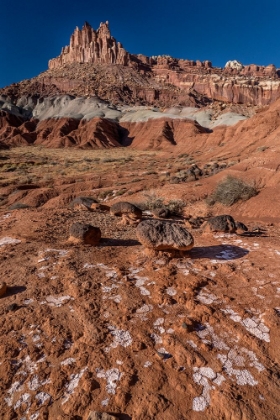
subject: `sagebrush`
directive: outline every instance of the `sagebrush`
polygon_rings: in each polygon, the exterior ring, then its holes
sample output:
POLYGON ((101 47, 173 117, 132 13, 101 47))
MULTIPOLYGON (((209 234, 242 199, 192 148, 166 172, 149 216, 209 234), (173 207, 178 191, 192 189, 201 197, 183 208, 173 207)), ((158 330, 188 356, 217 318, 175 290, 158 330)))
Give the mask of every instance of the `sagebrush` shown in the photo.
POLYGON ((240 179, 234 177, 229 175, 223 180, 218 184, 214 192, 208 197, 207 202, 208 204, 213 205, 217 202, 226 205, 230 206, 237 202, 241 200, 245 201, 258 194, 256 187, 245 182, 240 179))

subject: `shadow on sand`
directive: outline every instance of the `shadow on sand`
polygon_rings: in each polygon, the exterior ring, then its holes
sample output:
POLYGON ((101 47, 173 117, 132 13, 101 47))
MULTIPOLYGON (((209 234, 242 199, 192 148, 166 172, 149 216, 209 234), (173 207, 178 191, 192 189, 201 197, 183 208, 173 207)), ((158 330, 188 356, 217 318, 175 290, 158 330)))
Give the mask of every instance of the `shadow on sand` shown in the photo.
POLYGON ((241 258, 247 255, 249 252, 248 250, 234 245, 217 245, 213 246, 199 247, 195 247, 189 251, 189 256, 194 259, 199 259, 203 258, 219 260, 224 261, 233 260, 241 258))
POLYGON ((3 297, 3 298, 11 296, 24 292, 26 289, 26 287, 24 286, 10 286, 12 287, 7 287, 7 291, 3 297))
POLYGON ((104 247, 109 246, 107 247, 118 246, 133 246, 140 245, 140 244, 137 240, 129 239, 123 239, 105 238, 101 238, 99 245, 99 246, 104 247))

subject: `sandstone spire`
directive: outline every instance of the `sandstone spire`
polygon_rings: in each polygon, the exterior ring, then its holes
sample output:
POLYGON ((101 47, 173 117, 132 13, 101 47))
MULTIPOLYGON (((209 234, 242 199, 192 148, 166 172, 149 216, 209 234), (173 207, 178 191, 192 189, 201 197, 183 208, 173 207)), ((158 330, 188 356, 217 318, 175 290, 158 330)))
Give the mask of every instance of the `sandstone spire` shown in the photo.
POLYGON ((129 53, 125 51, 121 43, 117 42, 111 35, 108 22, 101 23, 98 29, 95 31, 87 21, 80 30, 77 26, 70 38, 70 45, 63 48, 59 56, 49 61, 49 70, 63 66, 64 64, 77 63, 106 63, 127 65, 129 60, 129 53))

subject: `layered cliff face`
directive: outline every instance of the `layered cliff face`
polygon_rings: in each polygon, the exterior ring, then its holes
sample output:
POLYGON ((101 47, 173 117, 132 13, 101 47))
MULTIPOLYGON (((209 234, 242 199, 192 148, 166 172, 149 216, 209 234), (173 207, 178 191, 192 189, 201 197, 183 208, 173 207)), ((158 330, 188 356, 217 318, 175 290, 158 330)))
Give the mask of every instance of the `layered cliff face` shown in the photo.
MULTIPOLYGON (((49 61, 49 70, 40 76, 39 80, 46 91, 46 86, 56 86, 61 92, 82 95, 97 95, 102 98, 116 103, 120 102, 161 106, 170 106, 174 104, 182 104, 187 105, 195 102, 191 100, 193 92, 211 100, 256 106, 268 105, 276 100, 280 95, 280 84, 279 73, 273 64, 266 66, 259 66, 254 64, 245 66, 235 60, 227 62, 224 69, 213 67, 210 61, 200 61, 176 59, 168 55, 148 57, 144 55, 134 55, 129 53, 112 37, 107 23, 101 23, 96 31, 86 22, 82 29, 76 28, 70 39, 70 44, 63 48, 59 56, 49 61)), ((203 106, 208 102, 204 99, 200 101, 196 101, 196 105, 203 106)))

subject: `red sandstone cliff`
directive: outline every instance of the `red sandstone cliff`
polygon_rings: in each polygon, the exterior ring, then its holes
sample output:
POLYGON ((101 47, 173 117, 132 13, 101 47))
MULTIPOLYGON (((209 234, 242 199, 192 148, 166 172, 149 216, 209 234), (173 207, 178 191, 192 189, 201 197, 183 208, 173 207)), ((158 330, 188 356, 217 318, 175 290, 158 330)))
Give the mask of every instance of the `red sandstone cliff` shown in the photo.
POLYGON ((96 31, 86 22, 81 30, 77 26, 70 39, 70 45, 63 48, 59 57, 49 60, 49 68, 52 69, 60 67, 64 65, 76 62, 81 63, 99 63, 128 65, 129 55, 124 49, 121 44, 112 37, 108 26, 108 22, 104 23, 101 23, 99 29, 96 31))
POLYGON ((198 61, 177 59, 169 56, 155 56, 133 55, 129 53, 112 37, 107 23, 102 23, 96 31, 86 22, 81 30, 76 28, 70 39, 70 45, 63 48, 59 56, 49 61, 49 70, 41 75, 39 79, 46 91, 46 86, 52 85, 56 86, 63 92, 81 95, 90 94, 96 94, 102 98, 115 102, 151 104, 159 106, 168 106, 179 103, 188 105, 192 104, 190 92, 195 92, 212 100, 260 106, 267 105, 275 101, 280 95, 280 84, 279 73, 273 64, 266 66, 249 65, 244 67, 241 63, 229 61, 224 69, 212 67, 211 61, 198 61), (106 85, 103 75, 108 79, 106 68, 101 66, 118 65, 118 70, 108 67, 111 79, 106 85))

